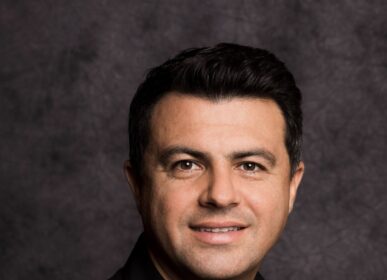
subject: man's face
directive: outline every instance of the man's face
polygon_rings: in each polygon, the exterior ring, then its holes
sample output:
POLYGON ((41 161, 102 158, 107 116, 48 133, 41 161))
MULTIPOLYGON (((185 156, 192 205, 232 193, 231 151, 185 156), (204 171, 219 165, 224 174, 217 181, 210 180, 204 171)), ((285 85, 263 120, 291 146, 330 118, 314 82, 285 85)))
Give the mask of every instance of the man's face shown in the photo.
POLYGON ((299 166, 294 176, 290 178, 289 157, 284 143, 285 135, 285 124, 280 109, 273 101, 254 98, 236 98, 215 102, 191 96, 170 93, 155 106, 151 120, 151 138, 144 157, 146 179, 144 185, 138 186, 134 181, 129 169, 129 179, 136 195, 147 236, 151 238, 150 253, 159 270, 167 279, 184 277, 189 278, 221 278, 250 279, 255 275, 262 259, 278 238, 284 226, 294 201, 297 188, 303 174, 303 164, 299 166))

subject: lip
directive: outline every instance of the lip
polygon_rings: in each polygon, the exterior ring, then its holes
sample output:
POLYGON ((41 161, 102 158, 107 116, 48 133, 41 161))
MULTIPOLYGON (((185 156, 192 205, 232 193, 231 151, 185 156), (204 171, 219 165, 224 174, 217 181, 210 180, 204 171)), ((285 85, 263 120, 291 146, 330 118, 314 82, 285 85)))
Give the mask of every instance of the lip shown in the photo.
POLYGON ((225 221, 221 222, 217 221, 205 221, 203 222, 195 223, 191 225, 190 224, 190 228, 216 228, 233 227, 246 228, 247 226, 246 224, 236 221, 225 221))
POLYGON ((230 221, 219 222, 219 221, 213 222, 215 221, 207 221, 203 222, 199 222, 189 226, 193 235, 197 240, 208 245, 229 245, 238 242, 243 236, 246 232, 248 225, 240 222, 230 221), (199 229, 220 229, 229 228, 235 228, 238 230, 232 230, 224 232, 220 230, 216 232, 204 231, 199 229))

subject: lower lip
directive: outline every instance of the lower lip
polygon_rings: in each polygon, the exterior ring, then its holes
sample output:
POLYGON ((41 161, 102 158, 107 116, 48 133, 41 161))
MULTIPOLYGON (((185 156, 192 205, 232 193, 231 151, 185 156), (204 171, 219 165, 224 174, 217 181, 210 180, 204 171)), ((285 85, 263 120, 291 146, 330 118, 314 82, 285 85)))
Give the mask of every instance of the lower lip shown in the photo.
POLYGON ((196 238, 201 242, 213 245, 221 245, 230 244, 236 242, 241 238, 244 233, 246 229, 244 229, 246 228, 235 231, 223 232, 211 232, 199 231, 193 230, 193 233, 196 238))

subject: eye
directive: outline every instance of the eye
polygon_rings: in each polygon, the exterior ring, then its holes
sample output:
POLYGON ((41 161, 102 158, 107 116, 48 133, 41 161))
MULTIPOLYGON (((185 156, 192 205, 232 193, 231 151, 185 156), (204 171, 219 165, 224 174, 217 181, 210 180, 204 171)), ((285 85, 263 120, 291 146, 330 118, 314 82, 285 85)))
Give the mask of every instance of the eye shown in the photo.
POLYGON ((190 160, 182 160, 177 162, 173 165, 173 169, 176 169, 182 171, 186 171, 197 170, 201 168, 197 165, 197 164, 190 160))
POLYGON ((244 162, 238 167, 244 171, 251 172, 257 172, 263 170, 265 170, 264 166, 263 166, 260 164, 253 162, 244 162))
POLYGON ((203 168, 200 164, 192 160, 180 160, 175 162, 170 166, 169 171, 169 176, 178 179, 186 179, 191 178, 200 174, 203 168))

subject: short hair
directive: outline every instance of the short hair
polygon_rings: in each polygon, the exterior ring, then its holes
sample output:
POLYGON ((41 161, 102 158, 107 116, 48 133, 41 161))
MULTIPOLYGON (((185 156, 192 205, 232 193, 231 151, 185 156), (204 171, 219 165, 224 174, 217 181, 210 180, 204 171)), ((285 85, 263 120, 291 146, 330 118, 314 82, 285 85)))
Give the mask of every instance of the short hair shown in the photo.
POLYGON ((164 96, 172 92, 176 92, 180 94, 194 96, 215 101, 237 97, 272 99, 280 108, 286 124, 285 143, 290 162, 290 176, 294 174, 301 159, 302 127, 301 93, 296 84, 292 74, 287 69, 285 65, 267 50, 227 43, 221 43, 213 47, 195 48, 184 50, 171 59, 149 71, 145 79, 138 88, 130 106, 129 119, 129 157, 134 172, 142 179, 143 173, 143 159, 150 137, 150 124, 153 108, 164 96))

